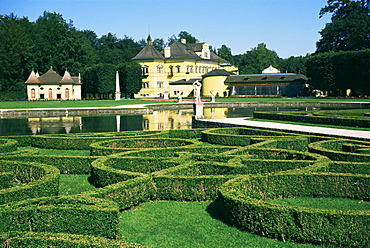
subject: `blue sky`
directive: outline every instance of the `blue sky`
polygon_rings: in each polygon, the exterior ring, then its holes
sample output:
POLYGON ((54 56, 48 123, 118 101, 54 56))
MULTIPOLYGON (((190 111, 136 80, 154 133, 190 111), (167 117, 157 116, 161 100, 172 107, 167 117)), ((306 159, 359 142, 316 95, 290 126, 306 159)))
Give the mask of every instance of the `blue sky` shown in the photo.
POLYGON ((75 27, 80 30, 94 30, 99 37, 109 32, 116 34, 118 38, 122 38, 126 35, 137 41, 147 37, 150 32, 151 38, 162 38, 166 41, 173 34, 178 35, 180 31, 186 31, 202 42, 208 42, 212 47, 219 48, 224 44, 231 48, 233 54, 242 54, 263 42, 267 45, 268 49, 274 50, 282 58, 304 55, 314 52, 316 42, 320 37, 318 32, 324 28, 326 23, 330 22, 330 16, 318 17, 320 9, 326 4, 327 0, 179 0, 46 0, 0 0, 0 14, 5 15, 13 13, 20 17, 27 16, 30 21, 34 21, 46 11, 60 13, 66 21, 73 20, 75 27))

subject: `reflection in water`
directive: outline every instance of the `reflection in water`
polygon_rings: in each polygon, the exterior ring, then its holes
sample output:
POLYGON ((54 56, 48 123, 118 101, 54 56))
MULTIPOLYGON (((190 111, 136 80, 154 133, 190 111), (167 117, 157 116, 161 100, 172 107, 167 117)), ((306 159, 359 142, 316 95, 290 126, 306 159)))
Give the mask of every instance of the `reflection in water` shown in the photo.
POLYGON ((28 125, 33 135, 34 134, 40 134, 42 129, 42 133, 57 134, 61 133, 65 133, 67 134, 71 132, 73 126, 74 127, 78 127, 81 132, 82 126, 82 117, 48 117, 46 118, 28 118, 28 125))
MULTIPOLYGON (((9 135, 50 134, 60 134, 92 132, 106 132, 129 131, 154 130, 192 129, 192 123, 193 109, 180 109, 178 110, 161 110, 155 111, 151 114, 137 115, 122 115, 100 116, 82 116, 74 117, 70 116, 58 117, 33 118, 13 119, 0 119, 0 136, 9 135)), ((240 108, 204 108, 204 118, 208 119, 246 117, 251 117, 255 111, 276 111, 319 110, 319 108, 307 107, 294 108, 274 107, 242 107, 240 108)))

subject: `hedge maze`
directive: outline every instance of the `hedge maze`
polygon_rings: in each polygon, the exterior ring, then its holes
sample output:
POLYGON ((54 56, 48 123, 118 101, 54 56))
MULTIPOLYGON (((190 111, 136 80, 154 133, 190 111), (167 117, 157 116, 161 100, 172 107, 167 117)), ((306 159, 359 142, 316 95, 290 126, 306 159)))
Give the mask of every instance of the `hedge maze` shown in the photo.
POLYGON ((329 138, 244 128, 207 129, 81 134, 24 136, 11 136, 0 139, 0 243, 5 247, 145 247, 140 244, 129 243, 119 236, 119 212, 147 202, 158 200, 187 201, 214 201, 220 210, 220 219, 228 224, 258 235, 278 240, 329 246, 368 247, 370 240, 370 211, 353 209, 339 210, 281 204, 280 200, 304 197, 313 198, 337 198, 368 202, 370 197, 370 142, 329 138), (89 180, 97 189, 76 195, 65 196, 58 195, 60 173, 73 174, 90 174, 89 180), (90 149, 90 156, 43 155, 32 149, 18 149, 23 146, 33 146, 41 148, 65 150, 74 149, 90 149))

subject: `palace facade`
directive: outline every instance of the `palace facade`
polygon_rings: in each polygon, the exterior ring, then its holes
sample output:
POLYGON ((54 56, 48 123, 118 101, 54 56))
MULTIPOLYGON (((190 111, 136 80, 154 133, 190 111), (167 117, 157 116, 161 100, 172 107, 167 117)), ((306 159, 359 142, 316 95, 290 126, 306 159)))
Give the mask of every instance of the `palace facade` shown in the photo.
POLYGON ((165 97, 163 98, 176 97, 181 91, 183 96, 188 96, 192 94, 193 90, 193 83, 197 80, 202 82, 202 76, 214 70, 223 69, 234 74, 238 74, 238 68, 232 65, 227 61, 221 58, 211 51, 208 43, 191 43, 187 44, 185 39, 165 47, 164 51, 160 52, 153 47, 151 38, 149 35, 147 39, 147 44, 132 60, 140 64, 142 69, 143 78, 142 83, 142 88, 139 93, 134 97, 165 97))

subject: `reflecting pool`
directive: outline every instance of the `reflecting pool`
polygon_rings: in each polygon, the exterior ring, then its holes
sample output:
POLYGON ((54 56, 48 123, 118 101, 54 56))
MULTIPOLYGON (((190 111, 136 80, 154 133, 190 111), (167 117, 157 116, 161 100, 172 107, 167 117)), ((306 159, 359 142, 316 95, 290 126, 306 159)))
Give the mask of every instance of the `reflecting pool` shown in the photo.
MULTIPOLYGON (((18 118, 0 119, 0 136, 11 135, 63 134, 70 133, 99 132, 133 131, 144 130, 161 130, 188 129, 192 129, 192 121, 193 109, 173 109, 169 110, 156 110, 151 114, 143 114, 137 115, 133 114, 127 115, 91 116, 68 116, 33 118, 18 118)), ((285 111, 312 110, 312 107, 288 107, 284 108, 280 107, 239 107, 237 108, 204 108, 204 117, 207 119, 224 118, 251 117, 254 111, 285 111)))

